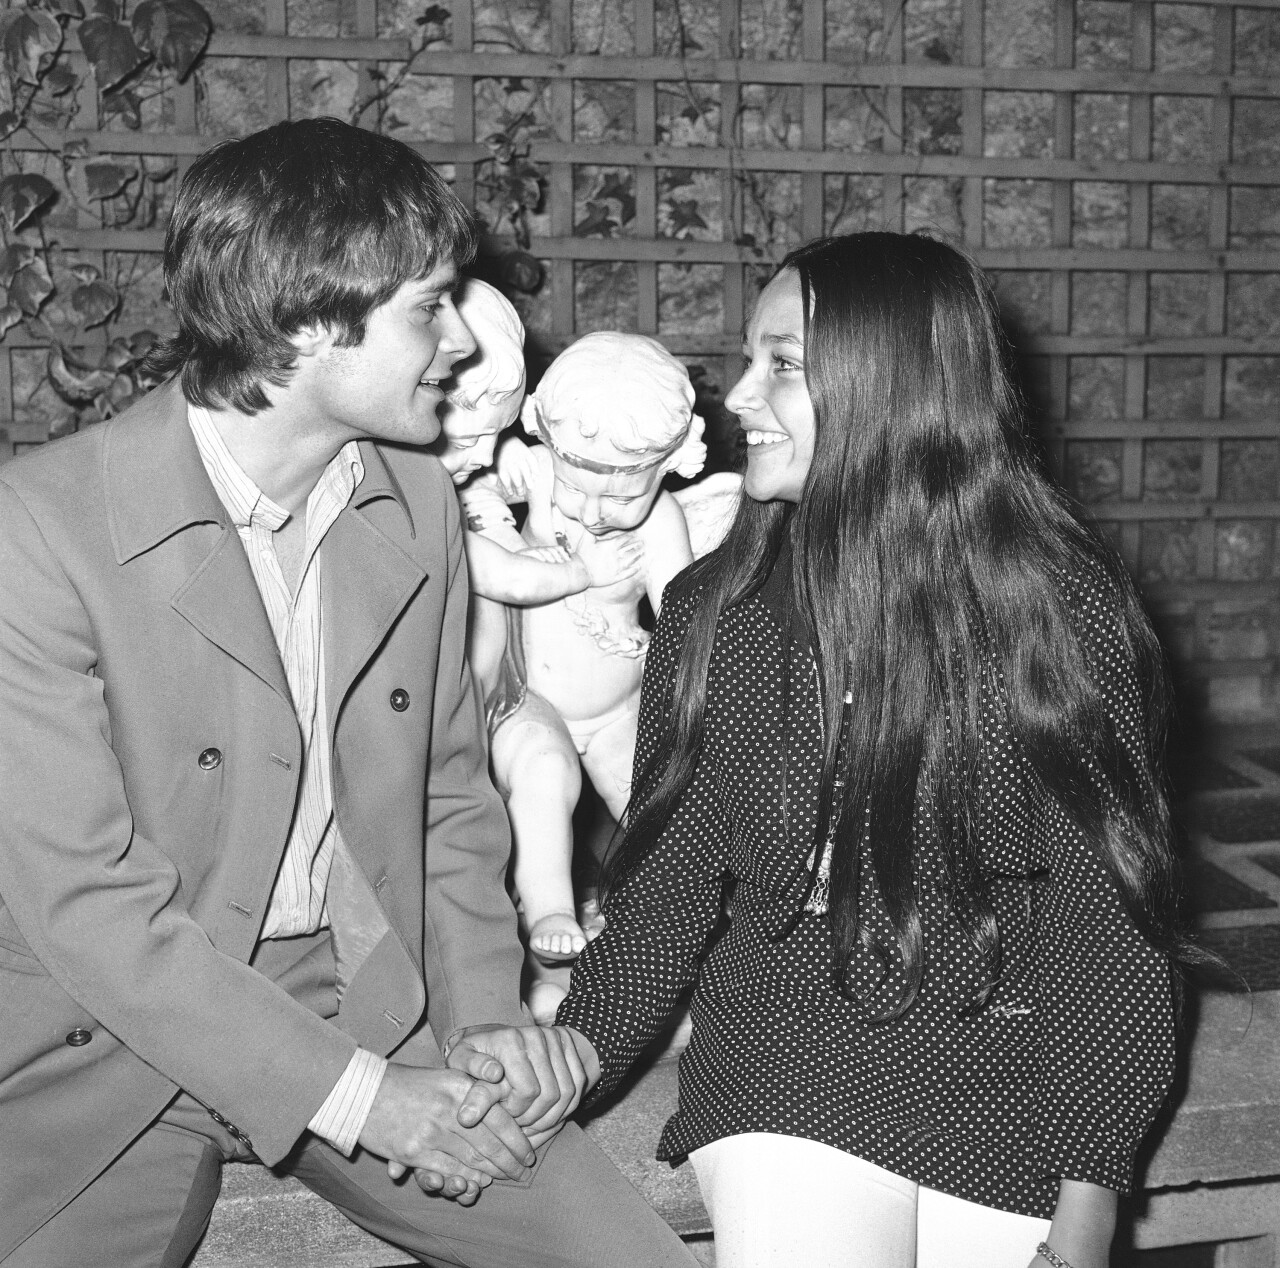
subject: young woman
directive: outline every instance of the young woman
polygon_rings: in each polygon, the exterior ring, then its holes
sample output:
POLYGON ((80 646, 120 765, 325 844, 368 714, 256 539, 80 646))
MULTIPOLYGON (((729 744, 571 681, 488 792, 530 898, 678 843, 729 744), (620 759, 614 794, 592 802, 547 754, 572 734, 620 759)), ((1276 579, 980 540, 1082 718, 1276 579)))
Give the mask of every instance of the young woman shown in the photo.
POLYGON ((1135 1150, 1168 1088, 1173 1070, 1176 961, 1189 952, 1176 923, 1176 878, 1158 760, 1165 693, 1159 649, 1116 555, 1076 521, 1028 455, 989 290, 979 269, 957 251, 928 237, 870 233, 816 242, 792 253, 762 293, 745 338, 746 371, 726 399, 748 441, 744 502, 725 543, 669 586, 645 673, 632 810, 608 876, 607 930, 583 952, 558 1017, 594 1047, 602 1089, 613 1087, 695 978, 692 1039, 682 1060, 680 1108, 664 1130, 659 1157, 691 1157, 714 1224, 719 1268, 1029 1268, 1106 1268, 1118 1194, 1129 1187, 1135 1150))

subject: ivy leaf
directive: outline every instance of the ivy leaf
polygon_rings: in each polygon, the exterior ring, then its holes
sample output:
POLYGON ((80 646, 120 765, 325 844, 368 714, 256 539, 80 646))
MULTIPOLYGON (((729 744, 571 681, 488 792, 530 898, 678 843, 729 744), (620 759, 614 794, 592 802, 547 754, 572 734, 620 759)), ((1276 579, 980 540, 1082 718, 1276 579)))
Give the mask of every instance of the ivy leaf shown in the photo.
POLYGON ((147 356, 160 337, 154 331, 145 328, 134 333, 129 340, 129 349, 134 360, 140 360, 147 356))
POLYGON ((86 20, 79 28, 79 38, 84 53, 95 69, 99 91, 105 93, 133 73, 146 59, 139 50, 129 26, 104 16, 96 16, 86 20))
POLYGON ((17 324, 22 318, 21 310, 6 298, 4 304, 0 306, 0 339, 4 336, 10 328, 17 324))
POLYGON ((101 101, 103 122, 114 116, 120 116, 127 127, 131 130, 138 131, 141 127, 141 101, 138 95, 129 88, 102 94, 101 101))
POLYGON ((501 279, 508 287, 527 293, 536 292, 543 282, 543 269, 541 263, 534 257, 523 251, 512 251, 501 256, 501 279))
POLYGON ((82 138, 74 138, 63 143, 62 154, 65 159, 78 159, 87 157, 90 151, 88 141, 82 138))
POLYGON ((36 256, 35 248, 26 243, 17 242, 9 245, 0 252, 0 285, 8 286, 17 271, 34 260, 36 256))
POLYGON ((42 7, 57 16, 64 16, 74 19, 81 19, 86 15, 81 0, 39 0, 42 7))
POLYGON ((44 85, 55 96, 61 96, 77 87, 80 81, 78 75, 68 66, 61 63, 54 64, 44 78, 44 85))
POLYGON ((94 404, 102 419, 108 419, 121 412, 136 401, 138 394, 132 379, 125 375, 116 375, 105 390, 94 398, 94 404))
POLYGON ((119 372, 136 360, 129 346, 125 339, 118 337, 111 341, 100 359, 99 364, 101 368, 108 369, 119 372))
POLYGON ((46 204, 56 196, 57 190, 49 180, 37 174, 20 173, 0 179, 0 211, 11 230, 18 229, 46 204))
POLYGON ((504 165, 511 162, 515 151, 515 145, 513 140, 508 134, 501 132, 495 132, 485 137, 483 143, 497 162, 504 165))
POLYGON ((86 285, 78 287, 71 293, 71 306, 86 329, 100 325, 109 319, 119 308, 122 296, 115 287, 102 280, 95 280, 86 285))
POLYGON ((669 205, 669 212, 675 237, 680 238, 687 236, 694 229, 707 229, 708 225, 699 212, 699 205, 696 199, 682 200, 672 199, 669 205))
POLYGON ((194 0, 145 0, 133 11, 132 32, 140 48, 153 54, 160 66, 173 70, 180 81, 185 78, 195 60, 203 50, 212 32, 212 22, 207 12, 194 0))
POLYGON ((18 306, 27 317, 35 317, 54 290, 54 286, 43 257, 37 255, 33 260, 15 273, 9 287, 9 299, 18 306))
POLYGON ((577 237, 595 236, 610 237, 619 226, 610 214, 610 209, 603 203, 591 201, 586 204, 587 214, 585 219, 574 227, 573 234, 577 237))
POLYGON ((630 175, 622 176, 616 173, 608 173, 602 181, 594 196, 597 200, 614 199, 620 203, 620 217, 623 225, 635 219, 636 201, 630 175))
POLYGON ((58 395, 71 404, 87 404, 111 385, 117 376, 114 370, 108 369, 104 370, 81 359, 59 342, 55 341, 50 346, 46 360, 46 368, 49 381, 58 395))
POLYGON ((62 27, 54 17, 47 13, 27 8, 9 10, 4 23, 2 39, 5 63, 11 75, 28 84, 38 84, 43 72, 47 70, 62 43, 62 27))
POLYGON ((114 197, 137 175, 137 170, 109 162, 88 163, 84 168, 89 198, 98 200, 114 197))
POLYGON ((451 16, 451 11, 443 5, 432 3, 423 13, 418 20, 420 25, 435 24, 441 25, 448 21, 451 16))
POLYGON ((6 139, 16 131, 21 125, 22 121, 19 115, 13 111, 9 110, 0 113, 0 140, 6 139))

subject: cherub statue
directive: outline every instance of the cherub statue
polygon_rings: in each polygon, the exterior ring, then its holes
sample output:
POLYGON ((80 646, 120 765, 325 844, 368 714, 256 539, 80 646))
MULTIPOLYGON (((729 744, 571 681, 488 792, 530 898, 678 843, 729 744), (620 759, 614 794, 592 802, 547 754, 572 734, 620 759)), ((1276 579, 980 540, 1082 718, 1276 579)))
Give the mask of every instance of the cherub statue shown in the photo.
POLYGON ((505 707, 494 711, 492 763, 499 786, 506 795, 515 838, 516 882, 525 909, 530 947, 544 962, 571 961, 600 926, 598 914, 589 910, 587 927, 580 921, 570 878, 573 813, 580 794, 583 768, 613 817, 621 818, 629 794, 639 693, 648 634, 640 623, 640 603, 646 596, 656 614, 665 584, 693 558, 680 504, 660 484, 669 471, 691 478, 704 466, 703 423, 693 412, 694 390, 685 367, 652 338, 610 331, 584 336, 559 355, 521 410, 525 428, 543 442, 531 447, 512 437, 499 447, 496 470, 478 482, 506 502, 527 504, 522 540, 533 548, 559 547, 585 557, 594 549, 640 547, 643 556, 638 571, 551 602, 529 604, 509 622, 508 660, 524 669, 505 707))
MULTIPOLYGON (((523 328, 513 307, 499 291, 478 279, 466 279, 454 301, 477 342, 477 352, 454 370, 440 414, 442 432, 436 450, 457 486, 466 524, 464 535, 472 592, 468 640, 469 659, 484 691, 491 728, 497 726, 526 700, 519 614, 522 605, 550 603, 584 591, 605 589, 634 582, 641 572, 642 544, 629 534, 585 537, 571 553, 562 541, 533 546, 520 535, 507 501, 521 500, 495 480, 473 478, 493 463, 496 438, 519 415, 524 389, 523 328)), ((515 843, 513 877, 526 937, 535 953, 545 953, 546 920, 567 905, 572 920, 571 847, 566 853, 559 820, 545 826, 522 818, 519 793, 513 811, 509 800, 515 843)), ((504 794, 510 792, 499 775, 504 794)))
POLYGON ((509 507, 496 492, 471 478, 492 465, 498 436, 518 418, 524 397, 523 327, 515 308, 496 288, 476 278, 463 280, 454 302, 477 342, 477 352, 455 368, 440 409, 441 435, 436 451, 457 487, 467 526, 464 538, 473 595, 468 648, 472 665, 488 697, 496 686, 506 642, 506 606, 547 602, 599 585, 632 577, 638 572, 640 547, 622 542, 613 550, 590 549, 574 555, 561 546, 532 547, 520 536, 509 507))

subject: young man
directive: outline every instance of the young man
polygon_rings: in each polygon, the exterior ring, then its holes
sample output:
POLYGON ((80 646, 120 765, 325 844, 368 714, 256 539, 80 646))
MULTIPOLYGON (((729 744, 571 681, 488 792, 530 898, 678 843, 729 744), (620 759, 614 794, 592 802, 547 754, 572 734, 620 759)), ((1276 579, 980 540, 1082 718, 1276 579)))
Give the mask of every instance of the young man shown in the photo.
POLYGON ((555 1133, 588 1079, 568 1032, 527 1026, 518 1002, 520 950, 503 880, 510 845, 504 812, 488 781, 479 703, 464 656, 467 585, 457 504, 447 474, 421 446, 435 439, 442 381, 475 346, 450 294, 475 245, 467 215, 433 171, 407 147, 327 119, 283 124, 206 152, 185 178, 166 239, 165 272, 179 330, 162 355, 174 377, 121 417, 0 469, 0 1259, 7 1267, 182 1265, 204 1230, 226 1160, 258 1160, 296 1175, 363 1226, 436 1265, 688 1265, 689 1253, 574 1126, 555 1133))

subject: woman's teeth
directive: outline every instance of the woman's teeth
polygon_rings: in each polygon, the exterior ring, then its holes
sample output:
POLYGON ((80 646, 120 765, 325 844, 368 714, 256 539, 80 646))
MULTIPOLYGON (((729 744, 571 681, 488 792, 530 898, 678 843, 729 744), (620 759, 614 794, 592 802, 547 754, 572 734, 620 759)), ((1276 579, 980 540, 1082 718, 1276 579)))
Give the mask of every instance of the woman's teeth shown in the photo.
POLYGON ((748 446, 768 445, 782 442, 788 439, 784 433, 767 432, 756 430, 749 430, 745 432, 748 446))

